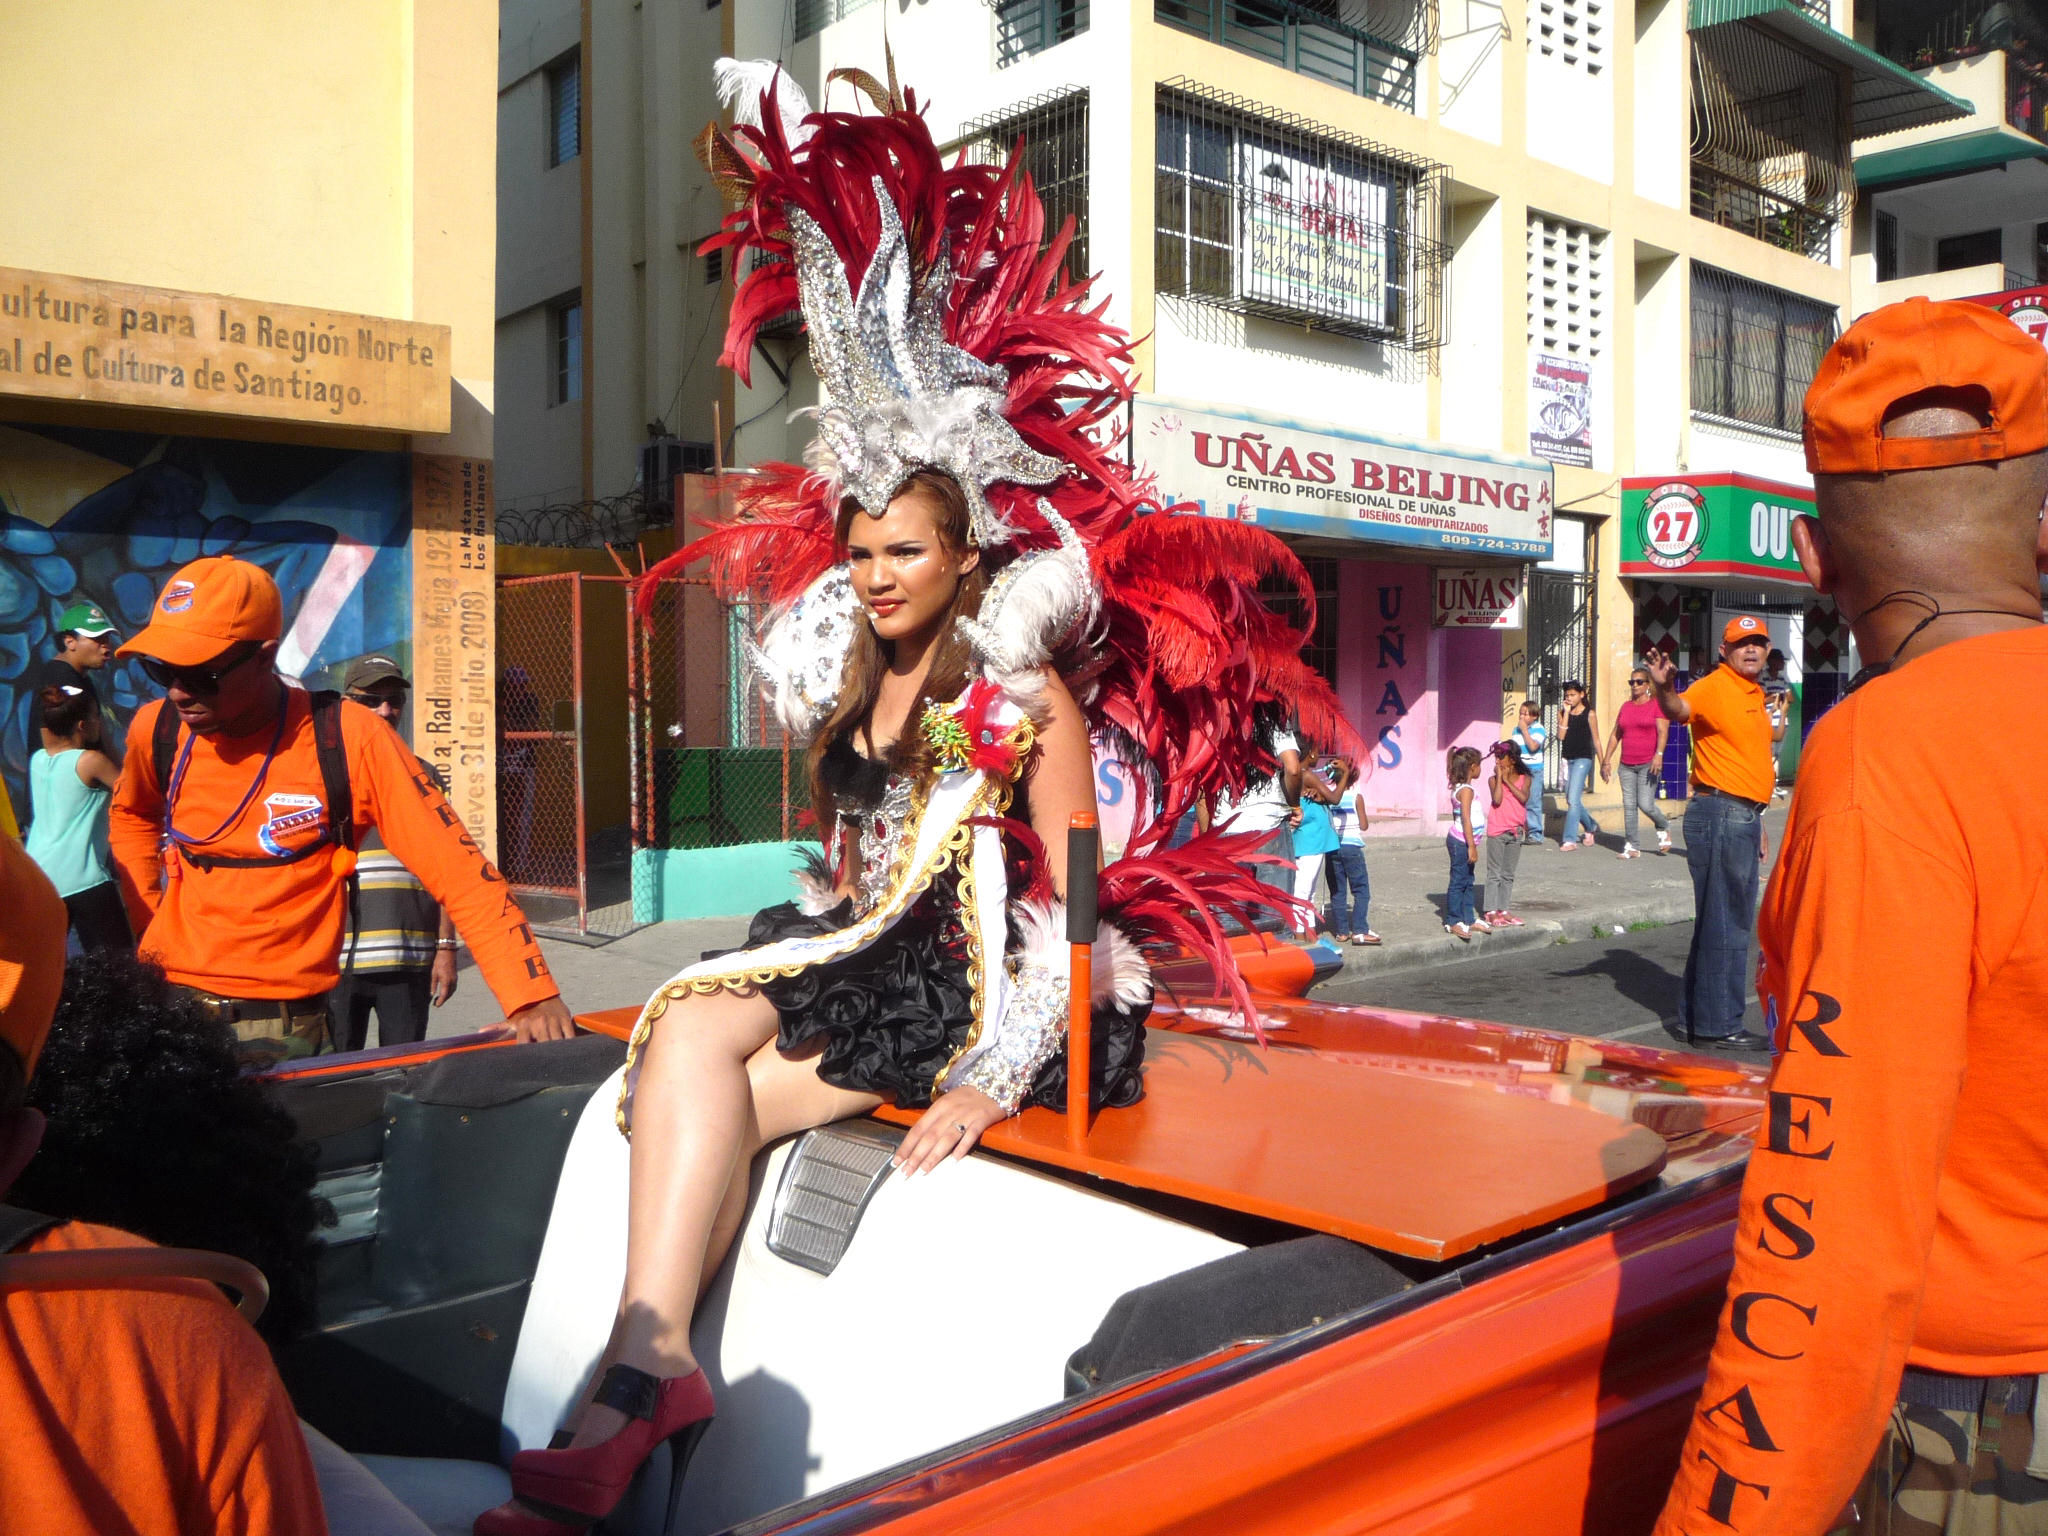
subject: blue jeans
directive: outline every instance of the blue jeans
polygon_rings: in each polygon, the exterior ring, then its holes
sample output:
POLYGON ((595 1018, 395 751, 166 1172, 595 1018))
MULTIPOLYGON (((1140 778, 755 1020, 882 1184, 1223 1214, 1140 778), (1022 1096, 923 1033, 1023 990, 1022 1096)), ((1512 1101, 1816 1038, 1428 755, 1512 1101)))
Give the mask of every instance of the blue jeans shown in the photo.
POLYGON ((1680 1027, 1693 1039, 1723 1039, 1741 1030, 1748 987, 1748 959, 1759 887, 1762 822, 1760 814, 1746 803, 1696 791, 1687 803, 1683 822, 1687 861, 1695 892, 1695 924, 1682 983, 1678 1014, 1680 1027))
POLYGON ((1567 760, 1568 778, 1567 797, 1568 807, 1560 840, 1561 844, 1568 844, 1578 839, 1581 831, 1597 834, 1601 828, 1590 813, 1584 808, 1582 797, 1591 780, 1595 763, 1592 759, 1574 758, 1567 760))
POLYGON ((1468 851, 1468 844, 1447 833, 1445 839, 1450 861, 1449 882, 1446 898, 1446 922, 1470 925, 1477 918, 1474 896, 1474 865, 1468 851))
POLYGON ((1346 843, 1329 855, 1326 866, 1330 892, 1328 918, 1331 931, 1339 937, 1370 931, 1368 916, 1370 885, 1364 847, 1358 844, 1346 843))

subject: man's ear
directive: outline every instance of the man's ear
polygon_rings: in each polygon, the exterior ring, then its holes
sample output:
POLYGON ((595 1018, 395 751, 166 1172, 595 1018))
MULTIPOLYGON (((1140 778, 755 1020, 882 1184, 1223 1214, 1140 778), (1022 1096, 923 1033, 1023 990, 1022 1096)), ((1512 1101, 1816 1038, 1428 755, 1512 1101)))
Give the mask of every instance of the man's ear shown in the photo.
MULTIPOLYGON (((1802 570, 1815 591, 1832 596, 1838 577, 1838 573, 1826 531, 1818 518, 1804 514, 1793 517, 1791 525, 1791 540, 1802 570)), ((2043 549, 2048 551, 2048 543, 2044 543, 2043 549)))
POLYGON ((0 1120, 0 1197, 4 1195, 24 1170, 41 1145, 46 1125, 45 1117, 40 1110, 23 1108, 12 1116, 0 1120))

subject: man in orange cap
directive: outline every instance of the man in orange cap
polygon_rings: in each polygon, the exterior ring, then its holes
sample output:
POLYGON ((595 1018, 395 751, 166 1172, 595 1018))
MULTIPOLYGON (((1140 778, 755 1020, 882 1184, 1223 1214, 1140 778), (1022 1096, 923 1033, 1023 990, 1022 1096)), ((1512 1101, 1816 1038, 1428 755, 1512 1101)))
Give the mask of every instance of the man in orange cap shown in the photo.
MULTIPOLYGON (((324 1536, 326 1526, 314 1470, 292 1406, 263 1343, 213 1285, 197 1279, 104 1275, 94 1285, 50 1272, 52 1255, 103 1263, 155 1251, 128 1232, 76 1222, 55 1222, 0 1204, 0 1256, 15 1272, 0 1276, 0 1469, 0 1530, 51 1536, 89 1536, 114 1531, 324 1536)), ((66 912, 49 881, 12 837, 0 836, 0 1197, 12 1185, 41 1142, 43 1118, 26 1104, 26 1088, 55 1010, 63 977, 66 912)))
POLYGON ((1762 908, 1759 991, 1779 1049, 1742 1197, 1728 1302, 1660 1532, 1803 1536, 1833 1529, 1852 1497, 1861 1529, 1896 1535, 2048 1531, 2048 1435, 2035 1437, 2036 1403, 2048 1357, 2048 827, 2025 773, 2048 676, 2039 576, 2048 569, 2048 353, 1999 314, 1980 305, 1914 299, 1866 315, 1830 349, 1805 400, 1805 441, 1819 515, 1793 525, 1806 575, 1849 616, 1861 654, 1876 661, 1807 738, 1783 849, 1762 908))
POLYGON ((267 572, 224 555, 187 564, 163 587, 148 625, 122 646, 168 694, 137 712, 110 820, 110 842, 144 953, 233 1027, 251 1058, 302 1055, 318 1049, 328 1033, 327 996, 339 980, 338 955, 358 828, 372 827, 449 913, 521 1039, 566 1038, 574 1027, 527 922, 502 877, 473 842, 432 777, 377 715, 350 701, 316 699, 277 676, 274 666, 283 620, 279 592, 267 572))
POLYGON ((1784 715, 1770 708, 1760 679, 1770 647, 1767 627, 1760 618, 1740 614, 1723 626, 1720 666, 1681 693, 1674 690, 1676 666, 1672 656, 1652 649, 1644 660, 1659 705, 1668 720, 1691 727, 1693 792, 1684 816, 1686 856, 1695 892, 1695 921, 1679 999, 1678 1020, 1683 1040, 1727 1053, 1763 1055, 1770 1042, 1743 1029, 1749 948, 1762 863, 1768 851, 1763 819, 1777 782, 1773 745, 1784 736, 1784 715))

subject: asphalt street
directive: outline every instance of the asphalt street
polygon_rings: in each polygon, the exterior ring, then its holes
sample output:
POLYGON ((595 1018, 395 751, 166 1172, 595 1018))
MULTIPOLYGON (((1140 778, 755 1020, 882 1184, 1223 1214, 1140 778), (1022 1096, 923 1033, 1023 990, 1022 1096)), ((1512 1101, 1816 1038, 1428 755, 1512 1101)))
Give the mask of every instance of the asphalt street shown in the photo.
MULTIPOLYGON (((1438 1015, 1516 1024, 1654 1045, 1677 1044, 1664 1036, 1666 1023, 1675 1025, 1678 992, 1693 928, 1688 921, 1598 938, 1388 974, 1338 975, 1314 990, 1313 997, 1438 1015)), ((1761 1031, 1761 1014, 1752 994, 1745 1017, 1746 1029, 1761 1031)))

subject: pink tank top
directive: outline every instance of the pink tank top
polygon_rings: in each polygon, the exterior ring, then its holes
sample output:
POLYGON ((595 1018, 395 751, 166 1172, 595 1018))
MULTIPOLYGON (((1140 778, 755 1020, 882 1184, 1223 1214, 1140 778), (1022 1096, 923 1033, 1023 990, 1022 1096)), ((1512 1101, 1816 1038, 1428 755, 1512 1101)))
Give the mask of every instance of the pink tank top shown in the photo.
MULTIPOLYGON (((1488 830, 1490 834, 1527 831, 1527 808, 1525 803, 1516 799, 1508 787, 1507 777, 1504 772, 1501 776, 1502 791, 1499 805, 1488 807, 1488 830)), ((1491 787, 1482 780, 1478 790, 1491 798, 1491 787)), ((1533 791, 1533 777, 1529 785, 1533 791)))

